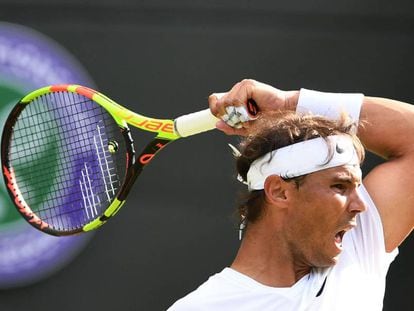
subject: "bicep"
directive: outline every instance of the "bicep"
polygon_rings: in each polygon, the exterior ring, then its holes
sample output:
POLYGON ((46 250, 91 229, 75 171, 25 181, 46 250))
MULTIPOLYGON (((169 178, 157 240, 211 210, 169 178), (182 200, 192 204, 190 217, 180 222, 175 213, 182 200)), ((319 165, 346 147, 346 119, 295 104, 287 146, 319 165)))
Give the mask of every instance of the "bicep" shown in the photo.
POLYGON ((380 215, 383 226, 386 251, 390 252, 400 245, 413 229, 414 223, 414 174, 410 171, 414 169, 414 154, 409 156, 393 159, 382 164, 373 169, 364 179, 364 184, 376 206, 380 215))

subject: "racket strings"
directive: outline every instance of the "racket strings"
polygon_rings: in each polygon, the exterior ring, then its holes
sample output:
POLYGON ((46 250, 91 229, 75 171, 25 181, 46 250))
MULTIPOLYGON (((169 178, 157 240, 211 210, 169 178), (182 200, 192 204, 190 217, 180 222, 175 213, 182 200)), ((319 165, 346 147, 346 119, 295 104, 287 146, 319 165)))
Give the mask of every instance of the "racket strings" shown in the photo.
MULTIPOLYGON (((60 164, 63 168, 64 167, 72 164, 72 160, 70 157, 66 157, 62 156, 60 164)), ((21 160, 27 162, 28 153, 21 153, 22 155, 13 157, 13 159, 17 164, 21 160)), ((17 143, 21 137, 16 135, 13 139, 17 142, 14 145, 15 149, 21 146, 27 147, 25 143, 17 143)), ((78 149, 80 141, 78 140, 70 143, 65 145, 70 149, 77 147, 78 149)), ((52 160, 54 156, 53 154, 50 155, 46 154, 43 157, 43 159, 48 160, 48 159, 52 160)), ((35 170, 37 169, 32 170, 32 173, 38 171, 42 174, 44 169, 48 167, 42 167, 41 169, 35 170)), ((39 133, 32 134, 28 133, 25 137, 30 138, 39 133)), ((80 137, 77 135, 72 135, 67 137, 67 139, 76 138, 80 137)), ((112 163, 113 161, 107 159, 110 158, 107 154, 106 156, 106 163, 112 163)), ((49 163, 51 168, 55 167, 54 163, 49 163)), ((37 137, 33 137, 32 141, 38 141, 37 137)), ((57 139, 60 137, 56 134, 55 138, 57 139)), ((104 143, 101 137, 101 143, 104 143)), ((25 181, 23 178, 19 181, 25 181)), ((33 167, 29 162, 29 165, 33 168, 33 167)), ((81 129, 83 127, 78 127, 81 129)), ((19 132, 15 130, 17 133, 19 132)))
MULTIPOLYGON (((70 212, 66 212, 59 214, 61 215, 65 215, 75 212, 73 211, 68 211, 70 212)), ((50 208, 44 208, 41 210, 50 210, 50 208)), ((62 196, 58 196, 58 198, 62 198, 62 196)), ((95 211, 96 209, 96 204, 94 204, 95 206, 95 211)), ((50 217, 51 216, 47 217, 50 218, 50 217)), ((64 186, 63 188, 65 188, 64 186)), ((88 217, 89 219, 89 216, 88 217)))
POLYGON ((109 141, 123 142, 123 138, 116 123, 107 111, 98 104, 82 95, 66 92, 56 92, 40 96, 32 101, 22 112, 15 124, 9 158, 15 173, 15 178, 23 197, 32 210, 42 219, 57 230, 69 230, 79 228, 102 214, 112 201, 118 191, 125 173, 125 149, 112 154, 108 149, 109 141))
POLYGON ((104 128, 98 125, 97 128, 99 136, 94 136, 94 142, 97 154, 97 158, 99 163, 99 167, 102 175, 105 188, 105 192, 107 196, 108 201, 110 201, 112 197, 116 195, 116 190, 114 187, 116 180, 112 180, 118 175, 110 173, 114 169, 111 164, 114 161, 108 160, 111 157, 106 156, 105 150, 105 146, 108 146, 108 141, 107 143, 106 138, 104 135, 104 128), (99 142, 98 140, 96 137, 99 137, 99 142))
MULTIPOLYGON (((114 161, 104 161, 109 166, 101 168, 106 193, 109 202, 117 190, 113 186, 119 183, 119 177, 114 167, 109 167, 114 161)), ((38 187, 44 187, 48 185, 50 177, 46 174, 44 174, 44 169, 48 168, 44 166, 42 170, 37 170, 32 171, 30 175, 23 177, 19 178, 19 183, 24 185, 35 179, 38 187)), ((61 169, 78 169, 82 170, 82 168, 75 167, 71 166, 67 166, 61 168, 60 172, 65 172, 61 169)), ((43 197, 43 195, 34 193, 31 197, 33 199, 43 197)), ((68 186, 60 185, 60 190, 72 189, 68 186)), ((65 174, 56 174, 55 177, 57 179, 65 177, 65 174)), ((30 194, 30 188, 28 188, 26 193, 30 194)), ((61 198, 65 196, 55 196, 55 198, 61 198)), ((76 179, 68 179, 68 181, 73 181, 76 179)), ((49 168, 52 169, 54 167, 50 166, 49 168)), ((54 186, 50 186, 52 187, 52 192, 54 186)))
MULTIPOLYGON (((16 135, 14 137, 16 141, 16 147, 20 145, 18 143, 18 139, 25 137, 35 136, 39 134, 39 132, 35 132, 35 133, 31 132, 33 129, 33 125, 30 126, 32 127, 21 128, 13 134, 20 134, 20 136, 16 135), (29 132, 25 132, 25 130, 29 131, 29 132)), ((54 126, 43 129, 41 130, 43 131, 57 131, 59 130, 59 126, 54 126)), ((78 138, 78 134, 74 134, 70 135, 70 134, 65 137, 69 140, 74 140, 72 139, 78 138)), ((74 144, 78 144, 81 142, 78 140, 69 143, 68 145, 74 144)), ((79 126, 78 129, 82 129, 82 127, 87 128, 87 124, 83 126, 79 126)), ((84 120, 81 119, 77 121, 83 121, 88 119, 84 117, 84 120)), ((24 158, 25 154, 21 156, 24 158)), ((25 145, 22 142, 21 145, 25 145)), ((14 158, 17 160, 18 158, 19 157, 14 158)), ((23 118, 21 121, 24 122, 23 118)), ((37 137, 32 137, 35 138, 37 137)))

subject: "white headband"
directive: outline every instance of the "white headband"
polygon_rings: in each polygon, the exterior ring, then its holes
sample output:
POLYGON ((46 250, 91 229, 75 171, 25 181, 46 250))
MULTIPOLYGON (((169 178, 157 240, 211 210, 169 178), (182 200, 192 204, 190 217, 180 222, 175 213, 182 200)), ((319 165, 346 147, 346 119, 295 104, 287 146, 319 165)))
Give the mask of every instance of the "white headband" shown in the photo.
POLYGON ((345 165, 359 165, 359 160, 351 137, 347 135, 334 135, 327 137, 332 148, 331 152, 328 144, 325 139, 320 137, 300 142, 272 151, 257 159, 252 163, 247 174, 247 183, 250 191, 264 189, 264 184, 267 177, 271 175, 278 175, 284 178, 291 178, 300 176, 325 169, 345 165), (333 154, 332 158, 328 161, 331 153, 333 154))

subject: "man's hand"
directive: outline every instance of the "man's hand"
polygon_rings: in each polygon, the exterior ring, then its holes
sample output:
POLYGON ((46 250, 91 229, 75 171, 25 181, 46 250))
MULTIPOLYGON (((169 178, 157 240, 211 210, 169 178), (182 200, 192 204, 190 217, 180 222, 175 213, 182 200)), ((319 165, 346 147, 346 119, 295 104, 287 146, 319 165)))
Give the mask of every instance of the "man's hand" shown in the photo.
POLYGON ((266 113, 266 111, 283 110, 295 110, 299 94, 299 91, 283 91, 266 84, 250 79, 246 79, 234 85, 230 91, 221 96, 218 96, 214 93, 209 96, 209 105, 212 113, 222 120, 217 123, 216 128, 229 135, 234 135, 247 136, 251 122, 254 122, 255 116, 251 116, 253 120, 241 123, 236 126, 227 120, 226 119, 228 114, 227 107, 237 107, 242 106, 247 107, 249 100, 254 100, 257 104, 259 113, 266 113))

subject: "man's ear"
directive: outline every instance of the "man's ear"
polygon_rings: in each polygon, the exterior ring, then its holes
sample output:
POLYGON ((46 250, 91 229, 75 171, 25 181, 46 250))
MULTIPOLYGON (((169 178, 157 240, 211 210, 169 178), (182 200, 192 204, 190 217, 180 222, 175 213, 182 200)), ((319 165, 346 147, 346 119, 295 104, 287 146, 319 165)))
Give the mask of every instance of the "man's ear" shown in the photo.
POLYGON ((271 175, 266 178, 264 186, 265 196, 266 201, 271 204, 286 204, 288 199, 287 190, 288 192, 287 182, 284 181, 280 176, 276 175, 271 175))

